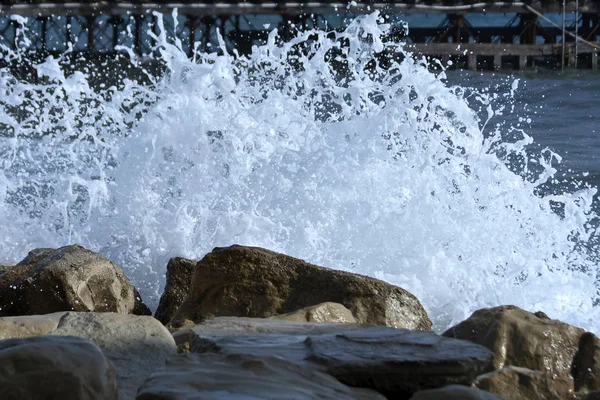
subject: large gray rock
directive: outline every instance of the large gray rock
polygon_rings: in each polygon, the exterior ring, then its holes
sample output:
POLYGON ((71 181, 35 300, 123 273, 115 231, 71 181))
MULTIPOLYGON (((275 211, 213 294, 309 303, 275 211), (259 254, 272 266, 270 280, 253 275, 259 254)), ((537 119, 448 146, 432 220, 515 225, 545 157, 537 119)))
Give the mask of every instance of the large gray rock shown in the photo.
POLYGON ((98 347, 84 339, 73 337, 56 337, 43 336, 39 337, 0 340, 0 399, 5 400, 43 399, 48 400, 117 400, 116 373, 114 367, 105 357, 98 347))
POLYGON ((242 318, 237 322, 233 319, 218 318, 188 330, 191 351, 201 353, 240 354, 283 359, 302 366, 311 366, 331 375, 349 386, 371 388, 390 398, 407 399, 418 390, 438 387, 454 383, 470 385, 477 376, 491 370, 492 356, 490 351, 481 346, 464 341, 445 338, 428 331, 413 331, 384 327, 358 328, 355 324, 296 323, 273 320, 254 320, 242 318), (232 326, 228 326, 227 322, 233 322, 232 326))
POLYGON ((364 328, 360 324, 319 323, 308 323, 292 322, 284 320, 255 318, 233 317, 216 317, 195 326, 182 329, 174 333, 173 336, 177 346, 190 350, 193 341, 195 347, 193 351, 204 352, 201 348, 206 342, 208 346, 213 346, 212 337, 231 336, 252 336, 265 334, 284 335, 307 337, 309 335, 314 335, 328 333, 337 333, 349 330, 355 330, 364 328), (205 343, 204 338, 209 338, 205 343))
POLYGON ((154 317, 166 325, 171 319, 178 308, 184 301, 188 294, 190 287, 195 267, 197 261, 178 257, 170 259, 167 266, 166 277, 166 282, 165 289, 162 295, 157 309, 154 317))
MULTIPOLYGON (((483 345, 494 353, 494 369, 500 369, 505 366, 512 365, 543 372, 552 378, 557 377, 560 384, 571 379, 571 367, 583 330, 557 320, 552 320, 542 312, 531 313, 514 306, 501 306, 488 309, 482 309, 475 312, 466 320, 444 332, 444 336, 466 340, 483 345)), ((557 388, 559 392, 563 389, 557 388)))
POLYGON ((460 385, 449 385, 444 387, 435 389, 430 389, 417 392, 410 400, 504 400, 504 398, 484 391, 475 389, 460 385))
POLYGON ((150 315, 150 311, 142 302, 137 291, 120 268, 100 255, 77 245, 53 249, 36 249, 31 251, 26 258, 13 267, 0 272, 0 316, 39 315, 62 311, 88 311, 129 313, 150 315))
POLYGON ((505 366, 504 368, 479 376, 474 383, 473 386, 486 391, 500 395, 509 400, 564 400, 573 398, 573 384, 571 379, 560 377, 552 377, 545 373, 540 371, 535 371, 524 368, 512 366, 505 366))
POLYGON ((60 319, 66 312, 58 312, 56 313, 41 315, 6 317, 0 318, 0 339, 31 337, 45 335, 56 329, 58 326, 60 319))
POLYGON ((52 331, 49 335, 75 336, 87 339, 97 345, 102 351, 114 364, 117 369, 118 380, 119 400, 129 400, 135 397, 137 389, 150 374, 164 365, 166 359, 176 353, 176 348, 173 337, 165 327, 157 320, 152 317, 113 313, 68 313, 62 317, 56 330, 52 331))
POLYGON ((284 320, 292 322, 311 322, 346 323, 358 323, 349 309, 338 303, 327 302, 304 308, 290 313, 274 316, 269 318, 284 320))
POLYGON ((171 325, 177 326, 188 320, 199 322, 215 316, 267 317, 295 311, 302 308, 326 302, 340 303, 350 310, 358 322, 364 324, 384 325, 400 328, 427 330, 431 328, 431 322, 417 298, 403 289, 373 278, 316 266, 286 255, 259 248, 234 245, 226 248, 216 248, 196 264, 189 295, 174 316, 171 325))
POLYGON ((170 359, 166 367, 152 374, 140 388, 136 400, 172 400, 189 399, 220 400, 226 398, 246 399, 287 400, 337 399, 384 400, 383 396, 370 390, 348 387, 329 375, 316 371, 312 368, 299 366, 280 359, 242 355, 194 354, 170 359))

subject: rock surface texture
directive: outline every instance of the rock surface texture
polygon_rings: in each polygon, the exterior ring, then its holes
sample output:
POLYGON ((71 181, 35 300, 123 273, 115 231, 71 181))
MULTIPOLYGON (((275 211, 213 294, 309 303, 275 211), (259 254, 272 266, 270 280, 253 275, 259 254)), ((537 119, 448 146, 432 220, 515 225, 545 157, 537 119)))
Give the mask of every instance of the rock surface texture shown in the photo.
POLYGON ((188 294, 194 271, 197 261, 178 257, 169 260, 167 267, 165 289, 162 295, 154 317, 166 325, 171 319, 175 312, 184 301, 188 294))
POLYGON ((481 346, 464 341, 445 338, 428 331, 413 331, 383 327, 360 328, 353 324, 316 324, 242 318, 217 318, 187 330, 191 344, 190 348, 192 352, 279 358, 303 366, 310 366, 333 376, 343 383, 355 387, 367 387, 394 399, 408 399, 418 390, 438 387, 454 383, 470 385, 477 376, 491 370, 492 355, 490 351, 481 346))
POLYGON ((504 400, 504 398, 487 392, 460 385, 449 385, 444 387, 435 389, 431 389, 417 392, 410 400, 504 400))
POLYGON ((189 295, 173 317, 170 325, 177 326, 188 320, 199 322, 215 316, 269 317, 295 311, 302 308, 326 302, 340 303, 350 310, 357 321, 363 324, 385 325, 400 328, 426 330, 431 329, 431 322, 417 298, 405 290, 379 280, 355 274, 319 267, 289 256, 258 248, 233 245, 226 248, 216 248, 196 264, 189 295))
POLYGON ((150 374, 164 365, 166 359, 176 353, 176 347, 172 336, 160 322, 151 317, 112 313, 68 313, 62 317, 56 330, 52 331, 49 335, 74 336, 84 338, 97 345, 102 351, 115 365, 118 375, 118 381, 119 400, 129 400, 135 398, 137 389, 150 374))
POLYGON ((66 312, 51 313, 53 314, 41 315, 6 317, 0 318, 0 340, 4 339, 30 337, 45 335, 56 329, 58 326, 60 319, 66 312))
MULTIPOLYGON (((540 312, 534 314, 513 306, 501 306, 476 311, 466 320, 444 332, 444 336, 466 340, 483 345, 494 353, 494 369, 500 369, 508 365, 521 367, 536 371, 540 371, 552 378, 556 377, 561 387, 565 381, 571 379, 571 368, 574 356, 579 346, 579 340, 584 331, 580 329, 557 320, 553 320, 540 312)), ((556 387, 559 393, 563 389, 556 387)))
POLYGON ((243 355, 189 354, 169 360, 166 367, 152 374, 138 391, 137 400, 174 400, 185 399, 221 400, 227 398, 240 399, 291 400, 311 400, 315 399, 340 400, 346 399, 365 400, 386 400, 383 396, 371 390, 348 387, 329 375, 317 371, 312 368, 299 366, 280 359, 264 357, 252 357, 243 355))
POLYGON ((503 395, 507 400, 564 400, 573 398, 573 384, 571 379, 557 377, 553 378, 544 372, 531 370, 524 368, 512 366, 505 366, 504 368, 478 377, 473 386, 491 393, 503 395))
POLYGON ((149 315, 150 311, 142 302, 137 291, 120 268, 102 256, 80 246, 75 245, 54 249, 36 249, 30 252, 26 258, 13 267, 0 271, 0 316, 39 315, 62 311, 87 311, 129 313, 149 315))
POLYGON ((580 338, 578 351, 574 357, 572 372, 574 380, 575 390, 577 392, 585 393, 600 390, 600 339, 592 333, 586 331, 580 338))
POLYGON ((0 399, 5 400, 41 399, 46 400, 117 400, 116 373, 115 368, 105 357, 98 347, 84 339, 73 337, 56 337, 43 336, 37 337, 4 340, 0 341, 0 399))
POLYGON ((343 323, 355 323, 357 322, 350 310, 338 303, 327 302, 304 308, 290 313, 270 317, 274 319, 284 320, 292 322, 320 322, 343 323))

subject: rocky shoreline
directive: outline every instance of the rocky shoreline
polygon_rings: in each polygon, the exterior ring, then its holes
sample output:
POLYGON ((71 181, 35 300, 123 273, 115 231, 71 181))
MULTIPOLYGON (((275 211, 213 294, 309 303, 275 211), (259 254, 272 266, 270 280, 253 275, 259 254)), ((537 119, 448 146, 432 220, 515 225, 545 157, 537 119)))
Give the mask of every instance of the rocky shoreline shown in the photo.
POLYGON ((217 248, 199 261, 173 257, 168 263, 166 287, 154 317, 120 267, 94 252, 77 245, 53 249, 34 249, 18 264, 0 264, 0 399, 111 399, 164 400, 187 399, 485 399, 531 400, 600 399, 600 339, 594 334, 551 318, 541 312, 530 312, 508 305, 476 311, 471 317, 439 335, 431 331, 431 321, 418 299, 406 290, 370 277, 320 267, 265 249, 241 246, 217 248))

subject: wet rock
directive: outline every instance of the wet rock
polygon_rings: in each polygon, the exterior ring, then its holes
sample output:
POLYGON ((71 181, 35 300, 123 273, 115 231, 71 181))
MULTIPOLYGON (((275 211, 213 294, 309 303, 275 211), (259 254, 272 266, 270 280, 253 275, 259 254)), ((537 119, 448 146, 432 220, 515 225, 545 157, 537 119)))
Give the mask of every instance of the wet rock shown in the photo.
POLYGON ((119 399, 128 400, 135 397, 137 389, 150 374, 163 366, 166 359, 176 353, 176 348, 173 338, 166 328, 157 320, 152 317, 113 313, 77 313, 69 312, 62 317, 57 328, 49 335, 74 336, 84 338, 96 344, 117 368, 119 399))
POLYGON ((524 368, 512 366, 505 366, 504 368, 478 377, 474 383, 473 386, 486 391, 503 396, 508 400, 565 400, 573 397, 573 384, 571 379, 558 377, 553 378, 544 372, 531 370, 524 368))
POLYGON ((198 322, 217 316, 267 317, 292 312, 302 308, 326 302, 340 303, 350 310, 357 321, 363 324, 385 325, 402 328, 427 330, 431 328, 431 322, 417 298, 405 290, 379 280, 355 274, 319 267, 289 256, 258 248, 233 245, 226 248, 216 248, 196 265, 189 295, 176 313, 171 324, 176 326, 186 319, 198 322))
POLYGON ((0 339, 31 337, 45 335, 56 329, 58 326, 60 318, 67 312, 58 312, 55 313, 43 315, 21 316, 0 318, 0 339))
POLYGON ((0 273, 0 316, 41 315, 61 311, 86 311, 132 313, 149 315, 150 311, 141 301, 139 294, 120 268, 100 255, 77 245, 53 249, 36 249, 30 252, 27 257, 15 266, 0 273))
POLYGON ((269 318, 284 320, 292 322, 319 322, 342 323, 355 323, 357 322, 350 310, 338 303, 327 302, 304 308, 290 313, 274 316, 269 318))
POLYGON ((197 261, 178 257, 169 260, 167 267, 165 289, 162 295, 154 317, 166 325, 171 319, 175 312, 187 297, 192 279, 192 277, 197 261))
POLYGON ((557 320, 553 320, 540 312, 534 314, 513 306, 500 306, 494 308, 482 309, 475 312, 466 320, 444 332, 444 336, 467 340, 485 346, 494 353, 494 369, 500 369, 507 365, 517 366, 546 373, 551 378, 569 379, 572 361, 578 347, 579 339, 584 332, 582 329, 567 324, 557 320))
POLYGON ((578 350, 574 358, 572 371, 574 382, 576 392, 587 392, 600 390, 600 339, 592 333, 586 332, 580 338, 578 350))
POLYGON ((441 388, 425 390, 417 392, 410 400, 504 400, 504 398, 484 391, 471 388, 461 385, 449 385, 441 388))
POLYGON ((175 400, 185 398, 193 399, 218 400, 225 398, 264 399, 280 400, 345 399, 382 400, 386 398, 368 389, 351 388, 341 383, 331 376, 307 367, 302 367, 279 359, 241 355, 197 354, 191 354, 170 359, 166 367, 152 374, 140 388, 136 400, 175 400))
POLYGON ((0 340, 0 399, 7 400, 40 399, 49 400, 117 400, 116 375, 115 368, 105 357, 98 347, 84 339, 73 337, 56 337, 43 336, 39 337, 0 340))
POLYGON ((223 318, 209 321, 188 330, 191 351, 201 353, 242 354, 263 357, 275 357, 303 366, 312 366, 335 377, 349 386, 371 388, 390 398, 407 399, 418 390, 438 387, 454 383, 470 385, 475 377, 491 370, 492 356, 490 351, 481 346, 465 341, 445 338, 429 331, 413 331, 383 327, 358 328, 353 324, 295 323, 268 319, 262 320, 223 318), (230 327, 227 322, 234 322, 230 327), (261 326, 264 320, 267 325, 261 326))

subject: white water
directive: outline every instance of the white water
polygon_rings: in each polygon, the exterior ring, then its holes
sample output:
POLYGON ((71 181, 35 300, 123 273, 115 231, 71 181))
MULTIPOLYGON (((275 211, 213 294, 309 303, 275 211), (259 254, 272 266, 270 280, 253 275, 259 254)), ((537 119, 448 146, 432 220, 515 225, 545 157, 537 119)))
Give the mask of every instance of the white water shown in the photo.
MULTIPOLYGON (((511 94, 470 96, 486 111, 491 121, 480 120, 476 111, 469 106, 465 89, 446 87, 443 74, 429 73, 425 62, 408 58, 386 69, 365 68, 376 52, 398 48, 384 39, 387 26, 378 23, 377 13, 356 20, 336 38, 349 41, 345 48, 321 31, 304 32, 287 45, 277 44, 275 32, 247 58, 218 53, 200 54, 190 62, 177 43, 171 44, 164 35, 157 40, 169 72, 152 86, 128 81, 121 87, 93 91, 83 71, 66 77, 55 58, 37 66, 38 75, 48 77, 44 83, 28 84, 2 71, 0 78, 0 260, 21 260, 30 249, 79 243, 103 254, 123 267, 150 305, 156 306, 163 285, 166 262, 173 256, 200 258, 214 247, 236 243, 266 247, 321 265, 374 276, 408 289, 422 301, 439 331, 465 318, 477 308, 510 303, 599 332, 600 310, 595 306, 598 250, 594 237, 595 216, 590 212, 594 189, 543 197, 538 189, 556 172, 550 162, 558 157, 546 151, 532 157, 527 151, 531 138, 504 125, 499 111, 510 112, 511 94), (327 62, 333 52, 340 57, 337 66, 327 62), (349 68, 342 79, 340 64, 349 68)), ((18 58, 22 55, 5 49, 3 54, 18 58)))

